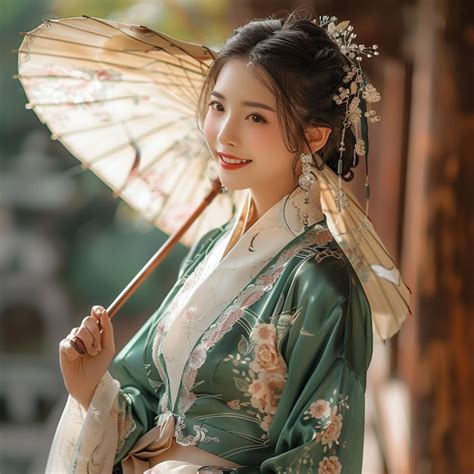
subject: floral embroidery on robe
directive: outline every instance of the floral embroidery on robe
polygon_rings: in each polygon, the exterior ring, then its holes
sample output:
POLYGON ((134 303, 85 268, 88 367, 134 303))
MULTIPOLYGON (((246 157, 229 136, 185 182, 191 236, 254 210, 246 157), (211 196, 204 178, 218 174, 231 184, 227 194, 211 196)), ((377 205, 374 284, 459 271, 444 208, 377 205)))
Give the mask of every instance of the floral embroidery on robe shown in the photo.
MULTIPOLYGON (((226 403, 229 407, 235 410, 246 408, 246 413, 255 417, 264 431, 268 432, 273 416, 278 408, 278 403, 286 383, 287 375, 286 363, 277 349, 277 330, 272 324, 260 324, 256 325, 250 337, 250 343, 243 337, 238 346, 238 351, 236 355, 229 354, 223 361, 232 361, 234 367, 231 371, 235 374, 234 383, 249 401, 243 401, 238 398, 226 403), (242 364, 248 366, 248 370, 237 369, 242 364)), ((261 438, 267 438, 264 433, 261 438)))

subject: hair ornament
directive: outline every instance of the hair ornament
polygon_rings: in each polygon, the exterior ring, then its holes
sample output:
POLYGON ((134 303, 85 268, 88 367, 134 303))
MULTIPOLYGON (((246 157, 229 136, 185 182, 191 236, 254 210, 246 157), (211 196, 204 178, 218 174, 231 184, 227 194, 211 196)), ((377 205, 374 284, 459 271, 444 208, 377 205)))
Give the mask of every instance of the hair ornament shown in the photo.
MULTIPOLYGON (((352 42, 357 37, 349 20, 338 22, 337 17, 321 16, 319 20, 319 26, 325 29, 330 37, 336 43, 341 53, 347 58, 348 63, 344 68, 345 75, 341 85, 333 96, 334 102, 338 105, 345 104, 346 109, 339 147, 339 157, 337 171, 339 182, 336 201, 339 211, 349 204, 341 185, 343 154, 346 150, 345 139, 347 128, 351 128, 356 139, 353 152, 354 162, 356 164, 356 155, 365 157, 366 165, 366 180, 365 184, 366 206, 366 214, 368 214, 368 209, 370 190, 368 179, 368 166, 367 162, 368 146, 367 122, 374 123, 380 121, 380 116, 371 108, 371 104, 381 101, 381 96, 374 86, 365 80, 360 63, 364 57, 370 58, 379 55, 378 45, 367 46, 352 42)), ((316 24, 316 20, 311 20, 316 24)))

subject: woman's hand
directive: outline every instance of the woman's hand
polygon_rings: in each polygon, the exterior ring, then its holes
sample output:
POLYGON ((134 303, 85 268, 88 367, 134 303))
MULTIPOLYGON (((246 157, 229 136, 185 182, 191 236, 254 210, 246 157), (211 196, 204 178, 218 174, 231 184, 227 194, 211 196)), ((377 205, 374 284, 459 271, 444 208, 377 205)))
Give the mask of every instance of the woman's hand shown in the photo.
POLYGON ((75 399, 87 410, 99 381, 108 369, 115 353, 115 348, 113 327, 106 311, 102 306, 93 306, 90 315, 84 318, 79 328, 73 328, 68 336, 59 343, 60 366, 66 388, 71 396, 75 399), (75 336, 79 337, 85 345, 86 353, 82 356, 72 347, 70 341, 75 336))

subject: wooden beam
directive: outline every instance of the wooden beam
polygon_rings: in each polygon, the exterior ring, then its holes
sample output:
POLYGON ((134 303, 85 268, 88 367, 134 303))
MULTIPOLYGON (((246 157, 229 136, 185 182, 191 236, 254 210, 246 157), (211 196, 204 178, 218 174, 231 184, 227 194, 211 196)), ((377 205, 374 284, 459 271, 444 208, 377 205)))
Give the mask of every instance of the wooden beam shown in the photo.
POLYGON ((408 381, 412 398, 412 472, 418 474, 466 473, 474 471, 474 457, 470 446, 474 445, 472 398, 474 383, 472 344, 474 340, 472 269, 474 265, 472 246, 474 239, 473 198, 474 168, 472 164, 472 140, 474 136, 474 110, 471 90, 474 79, 472 64, 474 20, 470 4, 467 0, 447 1, 419 0, 416 18, 417 30, 413 45, 414 57, 413 93, 405 211, 403 269, 413 292, 412 307, 414 314, 401 336, 400 354, 404 377, 408 381))

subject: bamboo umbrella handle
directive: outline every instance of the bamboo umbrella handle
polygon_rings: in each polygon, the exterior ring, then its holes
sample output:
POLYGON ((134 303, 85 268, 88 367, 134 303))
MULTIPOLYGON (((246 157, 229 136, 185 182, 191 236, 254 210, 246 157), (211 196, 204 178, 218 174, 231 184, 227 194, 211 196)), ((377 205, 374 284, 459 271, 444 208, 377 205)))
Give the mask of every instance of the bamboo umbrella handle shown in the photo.
MULTIPOLYGON (((204 210, 221 191, 222 187, 220 180, 217 177, 212 183, 211 189, 199 205, 191 215, 175 233, 171 235, 161 248, 154 254, 144 266, 128 284, 106 310, 111 320, 123 305, 153 271, 169 253, 183 235, 204 210)), ((79 337, 74 336, 70 341, 71 346, 80 354, 86 354, 85 346, 79 337)))

